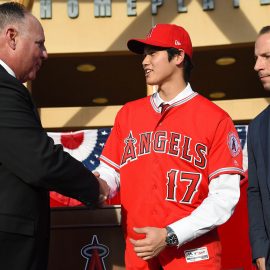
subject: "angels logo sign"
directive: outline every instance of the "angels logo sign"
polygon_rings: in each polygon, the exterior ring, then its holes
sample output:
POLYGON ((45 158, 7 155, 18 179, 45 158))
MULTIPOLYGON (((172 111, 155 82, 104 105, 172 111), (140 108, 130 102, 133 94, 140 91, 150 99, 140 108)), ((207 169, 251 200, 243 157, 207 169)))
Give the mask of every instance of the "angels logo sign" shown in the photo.
POLYGON ((81 250, 81 255, 87 260, 86 263, 84 270, 106 270, 106 266, 105 265, 104 260, 109 254, 109 249, 106 245, 100 244, 96 235, 93 235, 91 244, 84 246, 81 250))

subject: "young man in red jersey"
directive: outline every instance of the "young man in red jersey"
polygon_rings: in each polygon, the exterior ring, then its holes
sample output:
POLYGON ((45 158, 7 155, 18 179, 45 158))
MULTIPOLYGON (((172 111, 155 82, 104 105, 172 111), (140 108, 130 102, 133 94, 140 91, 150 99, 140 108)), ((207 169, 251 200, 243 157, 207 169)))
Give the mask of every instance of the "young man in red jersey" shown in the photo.
POLYGON ((238 201, 240 193, 239 182, 242 172, 242 154, 238 136, 231 119, 227 113, 205 98, 193 91, 189 83, 189 77, 191 69, 192 47, 189 35, 183 27, 170 24, 157 24, 150 31, 145 39, 130 39, 126 45, 133 53, 144 54, 143 66, 147 84, 157 86, 157 92, 152 95, 126 104, 117 115, 113 129, 101 156, 101 164, 96 173, 110 185, 112 197, 121 185, 121 199, 123 223, 126 239, 126 248, 125 257, 126 269, 194 269, 221 269, 221 248, 217 233, 216 227, 229 219, 238 201))

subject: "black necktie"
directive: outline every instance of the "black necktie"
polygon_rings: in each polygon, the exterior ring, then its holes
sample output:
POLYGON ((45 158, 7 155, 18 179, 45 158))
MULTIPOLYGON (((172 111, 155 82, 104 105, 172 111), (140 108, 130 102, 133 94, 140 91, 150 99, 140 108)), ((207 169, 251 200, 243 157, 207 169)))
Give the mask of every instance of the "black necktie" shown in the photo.
POLYGON ((171 105, 164 103, 163 103, 161 105, 160 103, 161 110, 161 114, 162 114, 167 110, 165 109, 171 105))

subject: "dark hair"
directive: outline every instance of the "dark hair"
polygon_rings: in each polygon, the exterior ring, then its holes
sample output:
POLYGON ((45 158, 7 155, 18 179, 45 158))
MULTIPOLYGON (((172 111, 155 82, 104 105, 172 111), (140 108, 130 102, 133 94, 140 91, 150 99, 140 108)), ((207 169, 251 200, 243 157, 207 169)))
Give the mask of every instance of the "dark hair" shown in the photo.
POLYGON ((16 2, 8 2, 0 5, 0 32, 7 24, 16 22, 20 24, 25 17, 25 14, 28 13, 27 9, 21 4, 20 4, 16 2))
POLYGON ((266 33, 270 33, 270 25, 266 26, 265 26, 260 30, 259 35, 265 34, 266 33))
MULTIPOLYGON (((190 58, 187 54, 185 54, 183 66, 184 70, 184 79, 186 83, 189 82, 192 68, 193 68, 193 65, 190 58)), ((180 51, 178 49, 174 48, 168 48, 166 50, 168 54, 168 60, 171 61, 175 55, 179 55, 180 53, 180 51)))

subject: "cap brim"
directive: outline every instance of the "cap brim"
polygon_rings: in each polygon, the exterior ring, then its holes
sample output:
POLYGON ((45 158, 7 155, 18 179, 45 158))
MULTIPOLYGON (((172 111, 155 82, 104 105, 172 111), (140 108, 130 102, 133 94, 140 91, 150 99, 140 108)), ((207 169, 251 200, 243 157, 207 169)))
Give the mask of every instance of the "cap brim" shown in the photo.
POLYGON ((132 39, 128 41, 127 46, 129 50, 137 54, 143 54, 144 52, 144 48, 146 44, 145 43, 143 39, 132 39))
POLYGON ((168 48, 168 46, 163 46, 165 45, 156 41, 149 42, 143 39, 132 39, 127 42, 127 46, 129 50, 137 54, 144 54, 144 50, 145 46, 150 45, 150 46, 161 47, 168 48))

